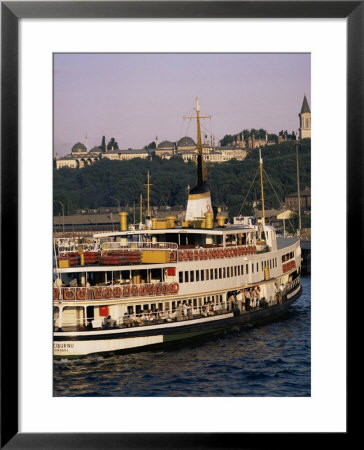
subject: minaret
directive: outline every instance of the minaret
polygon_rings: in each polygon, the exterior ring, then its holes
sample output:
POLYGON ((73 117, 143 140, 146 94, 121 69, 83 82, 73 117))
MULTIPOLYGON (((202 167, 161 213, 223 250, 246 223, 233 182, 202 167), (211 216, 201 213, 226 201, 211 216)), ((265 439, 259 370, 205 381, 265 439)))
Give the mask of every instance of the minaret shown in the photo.
POLYGON ((299 136, 300 140, 306 138, 311 138, 311 114, 306 95, 304 95, 303 103, 302 105, 301 112, 298 114, 300 121, 299 136))
POLYGON ((197 98, 196 100, 196 117, 185 117, 185 119, 197 119, 197 183, 195 187, 191 189, 189 194, 185 219, 186 221, 200 219, 204 218, 206 212, 212 212, 212 207, 210 190, 206 182, 206 171, 204 165, 202 149, 201 136, 200 119, 211 118, 211 116, 200 117, 200 106, 197 98))

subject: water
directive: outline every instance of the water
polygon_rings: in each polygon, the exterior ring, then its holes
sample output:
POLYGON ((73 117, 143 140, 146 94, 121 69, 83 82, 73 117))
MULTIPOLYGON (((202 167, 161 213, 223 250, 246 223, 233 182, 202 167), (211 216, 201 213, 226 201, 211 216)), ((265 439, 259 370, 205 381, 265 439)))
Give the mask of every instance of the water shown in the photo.
POLYGON ((261 326, 227 333, 223 335, 208 338, 198 342, 180 343, 168 349, 144 351, 125 355, 99 356, 91 356, 71 361, 63 360, 54 362, 54 396, 157 396, 161 397, 176 396, 268 396, 272 397, 297 396, 310 397, 311 382, 310 378, 311 364, 310 277, 302 277, 303 294, 290 308, 286 315, 278 321, 261 326))

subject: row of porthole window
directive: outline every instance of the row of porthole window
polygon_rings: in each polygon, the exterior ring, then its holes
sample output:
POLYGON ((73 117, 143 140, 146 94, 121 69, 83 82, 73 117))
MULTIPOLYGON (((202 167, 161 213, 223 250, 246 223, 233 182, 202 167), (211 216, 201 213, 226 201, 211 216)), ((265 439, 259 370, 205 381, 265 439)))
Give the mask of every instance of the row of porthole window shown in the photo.
MULTIPOLYGON (((233 266, 216 268, 204 269, 188 271, 179 271, 179 283, 186 283, 212 280, 228 278, 249 274, 249 264, 242 264, 233 266)), ((269 260, 261 262, 261 270, 263 271, 266 265, 271 269, 277 267, 277 260, 278 259, 274 258, 269 260)), ((251 273, 259 273, 259 263, 257 262, 251 264, 251 273)))

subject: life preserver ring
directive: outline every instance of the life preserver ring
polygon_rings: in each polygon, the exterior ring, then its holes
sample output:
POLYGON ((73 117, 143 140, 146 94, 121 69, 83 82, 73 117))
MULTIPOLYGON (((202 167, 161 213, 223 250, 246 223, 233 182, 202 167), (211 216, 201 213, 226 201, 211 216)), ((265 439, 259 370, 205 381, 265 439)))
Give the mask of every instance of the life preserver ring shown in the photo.
POLYGON ((173 284, 173 293, 178 293, 179 289, 179 285, 177 282, 173 284))
POLYGON ((85 288, 81 288, 77 290, 77 294, 76 295, 78 300, 85 300, 87 297, 87 289, 85 288))
POLYGON ((122 291, 121 287, 117 286, 113 288, 113 296, 116 298, 120 298, 122 293, 122 291))
POLYGON ((65 291, 64 289, 63 296, 65 300, 74 300, 75 298, 75 294, 74 290, 70 289, 66 289, 65 291))
POLYGON ((146 286, 145 285, 141 285, 139 289, 139 295, 141 296, 145 296, 147 291, 146 288, 146 286))
POLYGON ((53 300, 55 300, 59 299, 59 290, 58 288, 54 288, 53 291, 53 300))
POLYGON ((154 291, 154 286, 152 284, 148 284, 146 287, 146 288, 148 295, 153 295, 154 291))
POLYGON ((161 288, 162 295, 166 295, 168 292, 168 286, 167 284, 163 284, 161 288))
POLYGON ((171 251, 170 254, 170 259, 171 263, 172 261, 176 261, 177 259, 177 255, 176 251, 171 251))
POLYGON ((101 299, 103 294, 102 288, 100 287, 96 287, 94 290, 94 298, 97 299, 101 299))
POLYGON ((110 298, 112 297, 113 293, 113 291, 111 287, 106 287, 104 290, 104 297, 109 299, 110 298))
POLYGON ((172 283, 168 285, 168 292, 171 294, 175 293, 174 292, 174 284, 172 283))
POLYGON ((159 295, 161 292, 161 288, 160 284, 155 284, 154 287, 154 294, 159 295))
POLYGON ((136 285, 132 285, 131 290, 131 295, 133 296, 137 296, 139 292, 138 286, 136 285))
POLYGON ((123 296, 125 297, 129 297, 130 295, 130 286, 125 286, 123 289, 123 296))

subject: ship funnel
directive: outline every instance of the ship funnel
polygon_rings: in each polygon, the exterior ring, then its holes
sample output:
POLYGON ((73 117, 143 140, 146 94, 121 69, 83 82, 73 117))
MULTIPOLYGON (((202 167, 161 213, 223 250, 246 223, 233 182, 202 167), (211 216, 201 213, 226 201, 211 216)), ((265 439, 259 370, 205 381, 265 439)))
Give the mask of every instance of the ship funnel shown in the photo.
POLYGON ((127 231, 127 219, 128 213, 126 212, 121 212, 119 213, 120 221, 120 231, 127 231))

